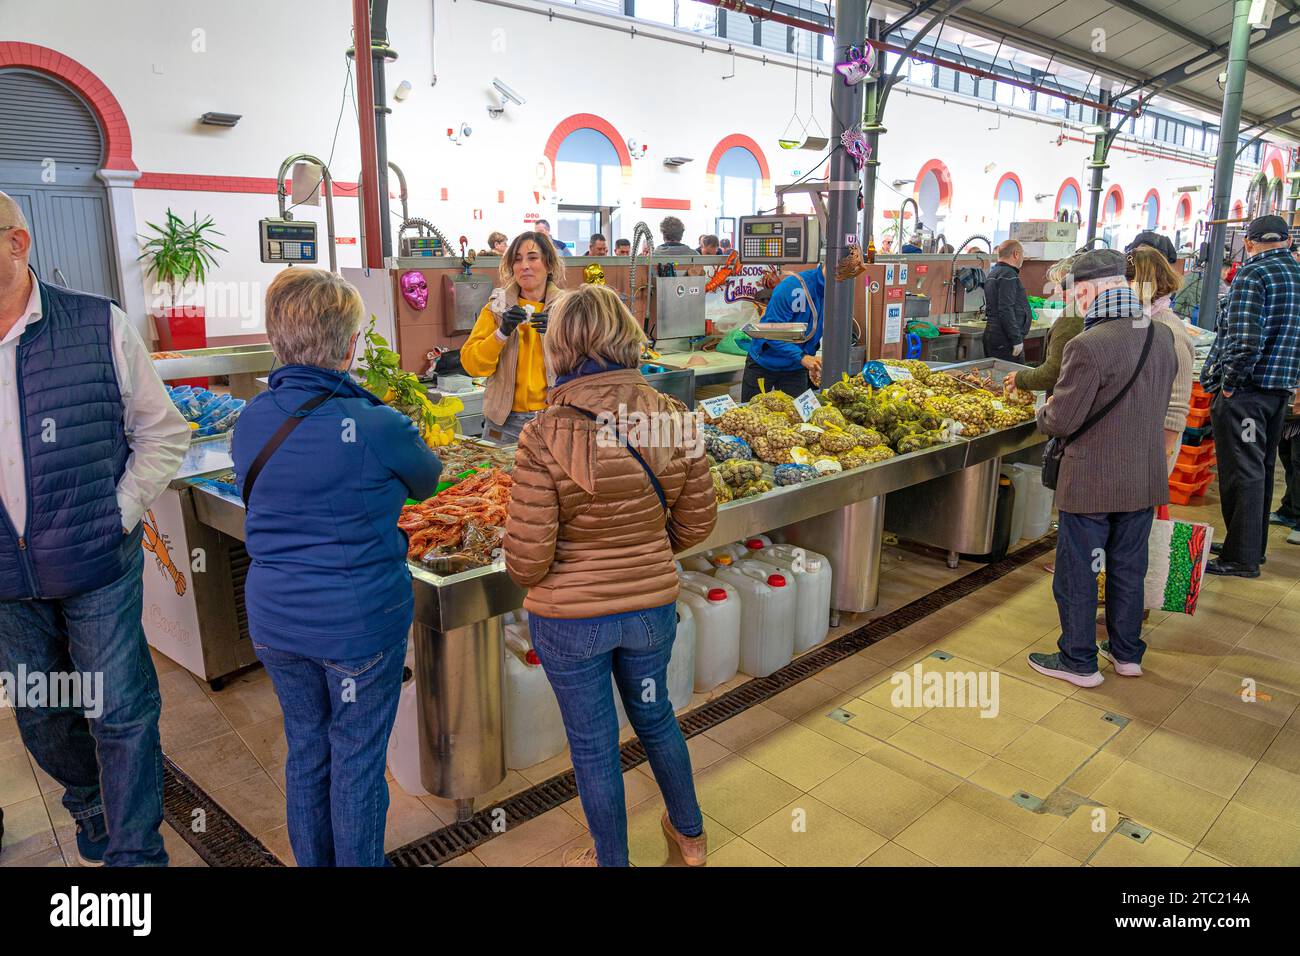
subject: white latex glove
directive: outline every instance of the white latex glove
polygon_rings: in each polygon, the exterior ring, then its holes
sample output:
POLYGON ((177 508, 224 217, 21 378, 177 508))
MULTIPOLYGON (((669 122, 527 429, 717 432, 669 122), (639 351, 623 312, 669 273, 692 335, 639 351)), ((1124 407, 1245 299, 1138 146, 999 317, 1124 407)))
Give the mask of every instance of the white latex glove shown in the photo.
POLYGON ((1018 357, 1022 355, 1024 351, 1024 346, 1023 342, 1016 344, 1013 349, 1013 355, 1018 357))

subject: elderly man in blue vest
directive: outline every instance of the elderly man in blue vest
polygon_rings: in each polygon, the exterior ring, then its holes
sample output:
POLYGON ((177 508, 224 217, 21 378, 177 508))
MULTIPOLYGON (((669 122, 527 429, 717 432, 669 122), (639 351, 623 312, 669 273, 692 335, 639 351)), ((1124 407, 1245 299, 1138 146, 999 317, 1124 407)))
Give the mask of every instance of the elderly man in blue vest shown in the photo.
POLYGON ((0 673, 45 675, 52 687, 80 682, 100 695, 89 710, 82 700, 17 701, 16 718, 22 740, 38 764, 64 789, 62 802, 76 823, 77 858, 85 865, 167 865, 161 834, 163 771, 158 722, 162 700, 142 627, 142 516, 174 475, 188 444, 188 426, 168 398, 137 330, 110 300, 45 284, 29 268, 31 232, 17 203, 0 192, 0 673))

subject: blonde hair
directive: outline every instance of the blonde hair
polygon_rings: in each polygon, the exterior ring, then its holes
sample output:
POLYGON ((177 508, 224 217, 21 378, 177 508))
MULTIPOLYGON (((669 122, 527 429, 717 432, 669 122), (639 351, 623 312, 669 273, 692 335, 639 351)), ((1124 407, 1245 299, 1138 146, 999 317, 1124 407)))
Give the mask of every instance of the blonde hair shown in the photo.
POLYGON ((1183 287, 1183 278, 1176 272, 1163 253, 1149 247, 1139 247, 1129 254, 1126 270, 1126 277, 1143 305, 1149 305, 1160 298, 1171 295, 1183 287))
POLYGON ((608 287, 583 284, 579 288, 564 293, 550 309, 550 318, 544 340, 544 350, 551 369, 557 376, 569 374, 582 365, 588 358, 623 367, 637 367, 646 336, 616 292, 608 287))
POLYGON ((352 337, 360 328, 364 313, 364 305, 357 289, 337 274, 322 270, 292 266, 280 272, 267 289, 264 312, 267 335, 280 362, 284 364, 299 364, 335 369, 349 357, 352 337))
POLYGON ((525 242, 532 241, 537 247, 548 273, 548 281, 558 284, 564 280, 564 266, 551 239, 547 234, 539 232, 524 232, 514 238, 502 258, 499 268, 499 273, 502 284, 508 290, 517 286, 513 271, 515 259, 525 242))

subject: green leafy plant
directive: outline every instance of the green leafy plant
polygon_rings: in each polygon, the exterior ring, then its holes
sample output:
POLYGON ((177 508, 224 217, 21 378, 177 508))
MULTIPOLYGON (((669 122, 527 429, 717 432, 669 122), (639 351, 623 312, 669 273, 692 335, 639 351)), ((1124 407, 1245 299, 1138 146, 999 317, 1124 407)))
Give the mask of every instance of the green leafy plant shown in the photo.
POLYGON ((422 429, 436 425, 436 417, 427 397, 424 386, 415 374, 401 368, 399 354, 391 348, 386 339, 375 331, 377 318, 372 314, 365 333, 365 348, 358 371, 364 387, 385 402, 408 416, 422 429))
POLYGON ((153 232, 153 236, 141 236, 143 243, 139 261, 148 261, 148 273, 170 288, 172 305, 178 305, 183 286, 190 280, 204 282, 210 270, 220 264, 213 253, 228 251, 209 237, 225 235, 216 229, 210 216, 199 222, 196 211, 188 223, 168 208, 164 224, 145 223, 153 232))

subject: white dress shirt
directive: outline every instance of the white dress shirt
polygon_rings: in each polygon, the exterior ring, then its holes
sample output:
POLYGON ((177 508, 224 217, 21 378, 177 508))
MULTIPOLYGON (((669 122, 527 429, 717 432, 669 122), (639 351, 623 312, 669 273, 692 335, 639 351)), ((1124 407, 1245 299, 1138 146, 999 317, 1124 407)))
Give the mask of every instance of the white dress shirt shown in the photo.
MULTIPOLYGON (((130 454, 115 493, 125 530, 133 529, 174 476, 190 443, 188 424, 168 396, 139 333, 121 310, 111 305, 112 340, 114 365, 124 410, 124 425, 130 454)), ((0 502, 19 535, 24 535, 27 516, 26 471, 16 369, 18 343, 25 330, 42 317, 39 286, 33 274, 31 292, 24 312, 0 342, 0 502)))

